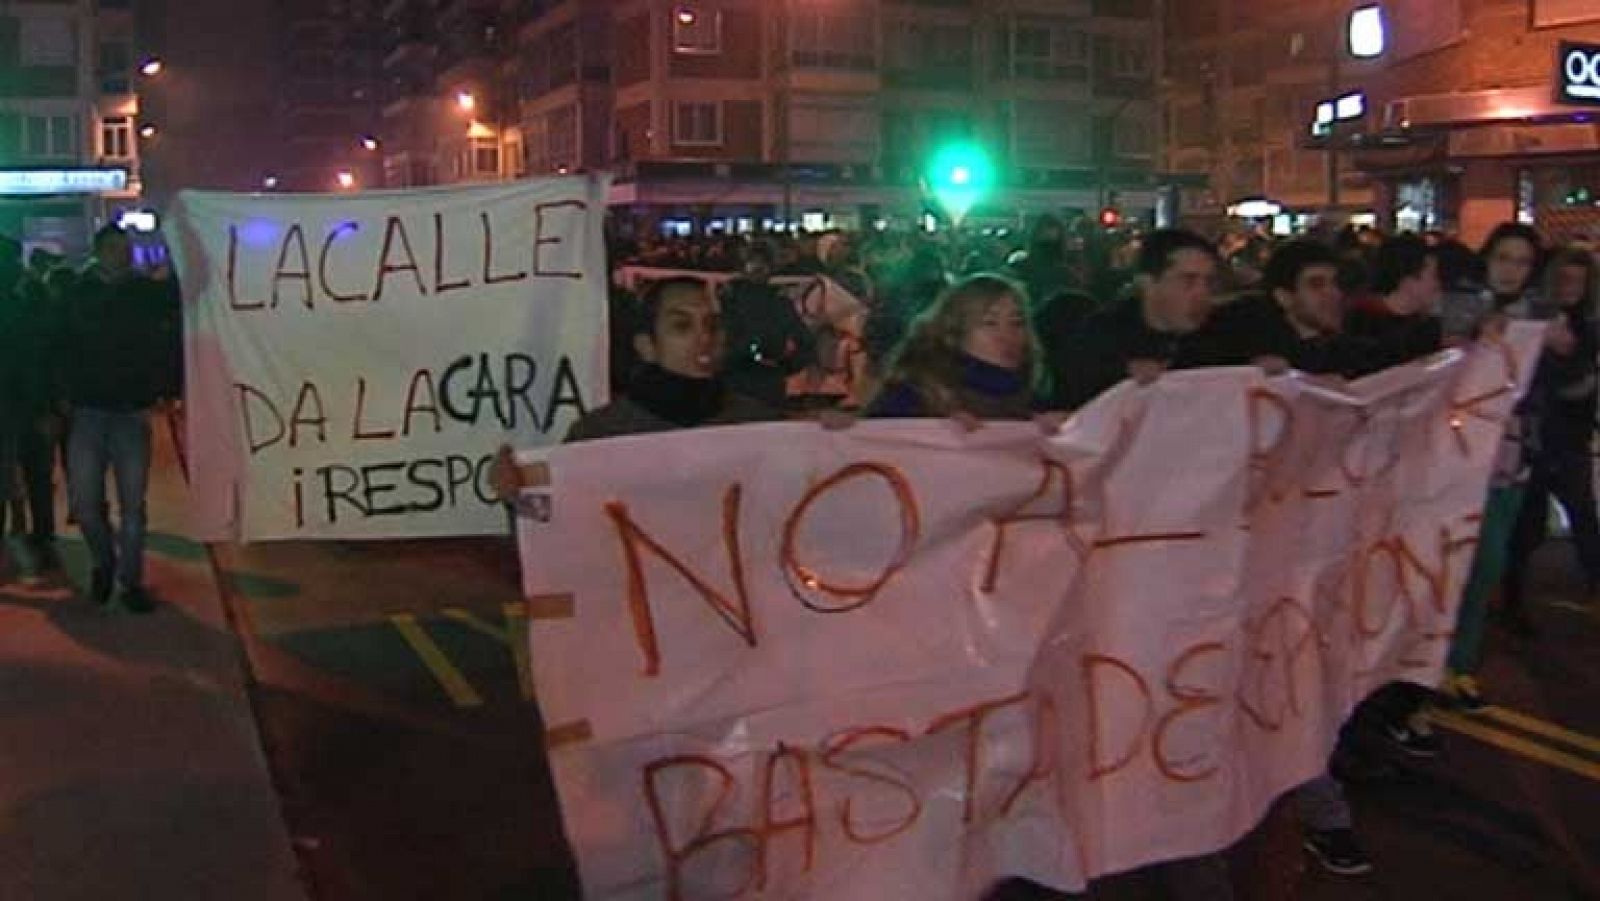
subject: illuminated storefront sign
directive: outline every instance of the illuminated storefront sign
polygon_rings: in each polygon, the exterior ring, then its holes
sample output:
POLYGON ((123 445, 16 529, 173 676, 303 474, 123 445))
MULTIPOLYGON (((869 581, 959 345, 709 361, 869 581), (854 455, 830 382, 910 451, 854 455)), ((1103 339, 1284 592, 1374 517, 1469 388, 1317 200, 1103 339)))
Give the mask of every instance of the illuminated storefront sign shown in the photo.
POLYGON ((0 170, 0 196, 14 196, 105 193, 126 190, 129 175, 124 169, 71 169, 67 170, 0 170))
POLYGON ((1600 106, 1600 44, 1582 44, 1562 42, 1559 47, 1556 81, 1558 103, 1600 106))

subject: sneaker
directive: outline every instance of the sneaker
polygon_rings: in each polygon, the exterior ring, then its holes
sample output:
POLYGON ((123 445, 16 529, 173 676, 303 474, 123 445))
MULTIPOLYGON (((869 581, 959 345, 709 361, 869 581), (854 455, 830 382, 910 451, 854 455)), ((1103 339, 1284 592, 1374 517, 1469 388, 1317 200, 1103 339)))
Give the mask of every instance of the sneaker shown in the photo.
POLYGON ((1458 708, 1467 713, 1480 713, 1488 705, 1474 676, 1467 674, 1452 674, 1446 679, 1445 690, 1458 708))
POLYGON ((122 603, 131 613, 144 614, 152 612, 155 606, 153 600, 143 587, 123 587, 120 597, 122 603))
POLYGON ((1325 871, 1338 876, 1360 876, 1372 872, 1373 865, 1352 829, 1332 829, 1328 830, 1306 830, 1303 845, 1325 871))
POLYGON ((1439 754, 1440 745, 1438 737, 1422 711, 1414 713, 1402 722, 1392 722, 1384 724, 1383 731, 1392 746, 1407 756, 1419 759, 1435 759, 1439 754))
POLYGON ((103 607, 109 604, 112 593, 112 578, 109 570, 95 569, 91 574, 91 580, 89 594, 89 598, 94 604, 103 607))

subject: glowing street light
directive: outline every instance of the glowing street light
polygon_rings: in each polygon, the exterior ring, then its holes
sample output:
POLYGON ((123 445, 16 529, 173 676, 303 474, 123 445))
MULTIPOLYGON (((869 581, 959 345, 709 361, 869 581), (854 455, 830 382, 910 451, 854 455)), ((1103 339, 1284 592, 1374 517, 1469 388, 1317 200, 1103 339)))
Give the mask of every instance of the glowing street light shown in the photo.
POLYGON ((279 181, 278 177, 274 175, 267 175, 263 180, 262 184, 265 189, 270 190, 276 189, 278 187, 279 181))
POLYGON ((1370 59, 1378 57, 1384 53, 1386 41, 1386 30, 1382 8, 1375 4, 1358 8, 1351 12, 1348 24, 1348 47, 1351 55, 1360 59, 1370 59))
POLYGON ((139 135, 145 139, 152 139, 157 135, 158 130, 154 124, 145 124, 139 128, 139 135))
POLYGON ((368 151, 375 151, 380 147, 378 139, 372 136, 366 136, 361 139, 361 146, 368 151))
POLYGON ((692 9, 686 8, 679 8, 676 13, 677 22, 685 26, 691 26, 695 23, 697 18, 696 14, 692 9))
POLYGON ((476 97, 469 91, 459 91, 456 97, 458 108, 465 112, 473 112, 476 108, 476 97))
POLYGON ((995 168, 987 153, 978 144, 962 142, 946 145, 936 151, 925 173, 925 180, 932 194, 955 223, 959 224, 969 211, 992 190, 995 182, 995 168))
POLYGON ((147 77, 152 77, 161 73, 164 67, 163 61, 158 58, 149 58, 140 66, 140 72, 147 77))
POLYGON ((354 174, 347 170, 343 170, 337 173, 337 182, 340 188, 344 190, 349 190, 353 188, 356 182, 354 174))

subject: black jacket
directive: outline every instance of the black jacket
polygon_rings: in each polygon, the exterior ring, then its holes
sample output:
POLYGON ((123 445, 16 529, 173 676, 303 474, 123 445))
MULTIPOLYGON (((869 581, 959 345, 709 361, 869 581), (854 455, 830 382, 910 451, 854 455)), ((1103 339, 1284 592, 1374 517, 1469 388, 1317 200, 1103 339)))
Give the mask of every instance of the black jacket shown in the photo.
POLYGON ((1437 353, 1443 347, 1443 332, 1441 320, 1435 316, 1420 314, 1401 316, 1390 311, 1378 300, 1369 300, 1354 306, 1347 315, 1345 325, 1346 333, 1356 339, 1370 341, 1374 349, 1374 357, 1369 372, 1404 364, 1437 353))
POLYGON ((1537 427, 1536 457, 1539 453, 1562 456, 1587 455, 1590 435, 1594 432, 1597 403, 1597 356, 1600 352, 1594 321, 1580 310, 1562 311, 1570 329, 1578 340, 1572 354, 1559 355, 1547 350, 1540 356, 1531 384, 1518 410, 1537 427))
POLYGON ((1162 332, 1152 328, 1145 322, 1140 299, 1129 296, 1087 317, 1062 358, 1054 397, 1070 410, 1081 407, 1127 377, 1129 363, 1140 358, 1160 361, 1171 369, 1186 369, 1219 364, 1214 340, 1204 335, 1204 331, 1186 334, 1162 332))
POLYGON ((157 281, 137 274, 112 282, 91 271, 76 286, 68 300, 62 346, 67 398, 73 406, 114 411, 144 410, 162 399, 178 397, 181 392, 182 353, 181 334, 181 312, 176 281, 157 281))
POLYGON ((1293 325, 1281 305, 1269 295, 1257 293, 1245 296, 1218 309, 1197 340, 1206 345, 1205 356, 1217 365, 1249 365, 1262 357, 1275 356, 1285 360, 1295 369, 1308 374, 1335 375, 1352 378, 1378 371, 1405 353, 1405 347, 1386 344, 1386 340, 1404 345, 1412 336, 1398 330, 1388 337, 1344 333, 1304 337, 1293 325))

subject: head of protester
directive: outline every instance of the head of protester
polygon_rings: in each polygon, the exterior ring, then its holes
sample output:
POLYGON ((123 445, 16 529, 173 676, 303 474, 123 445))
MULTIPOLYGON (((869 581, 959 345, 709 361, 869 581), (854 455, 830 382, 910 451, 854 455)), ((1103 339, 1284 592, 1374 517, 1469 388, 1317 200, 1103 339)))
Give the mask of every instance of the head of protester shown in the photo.
POLYGON ((118 281, 134 274, 134 259, 132 245, 128 235, 118 226, 112 224, 103 227, 95 233, 93 240, 93 264, 90 271, 105 281, 118 281))
POLYGON ((1496 227, 1485 241, 1479 254, 1483 269, 1485 287, 1493 297, 1496 308, 1502 310, 1522 299, 1539 274, 1543 263, 1544 249, 1542 238, 1536 230, 1525 224, 1514 222, 1505 222, 1496 227))
POLYGON ((1136 263, 1136 283, 1146 324, 1157 332, 1184 334, 1195 332, 1205 324, 1213 309, 1215 283, 1218 273, 1218 257, 1215 248, 1203 237, 1185 230, 1167 229, 1153 232, 1142 241, 1136 263))
POLYGON ((1401 235, 1386 240, 1379 248, 1374 260, 1372 286, 1388 313, 1403 317, 1425 315, 1431 312, 1440 299, 1442 291, 1437 251, 1417 235, 1401 235))
POLYGON ((891 357, 882 389, 868 405, 868 415, 890 417, 930 417, 963 415, 981 419, 1025 419, 1033 414, 1040 352, 1028 316, 1026 292, 1012 280, 993 274, 978 274, 947 288, 935 302, 917 317, 891 357))
POLYGON ((767 244, 755 244, 749 248, 745 255, 742 270, 742 274, 745 279, 758 284, 765 284, 769 282, 774 269, 774 261, 772 249, 767 244))
POLYGON ((1283 311, 1289 323, 1302 339, 1342 332, 1345 312, 1343 295, 1339 283, 1339 257, 1330 247, 1312 240, 1294 240, 1281 245, 1267 262, 1263 271, 1263 286, 1283 311))
POLYGON ((1374 255, 1371 274, 1372 293, 1353 305, 1346 317, 1346 332, 1372 344, 1371 368, 1378 369, 1398 365, 1430 355, 1443 347, 1445 337, 1439 311, 1443 297, 1437 249, 1417 235, 1407 234, 1386 239, 1374 255))
POLYGON ((1580 248, 1566 248, 1551 258, 1546 271, 1544 293, 1549 302, 1560 310, 1575 312, 1582 317, 1592 319, 1600 308, 1600 260, 1595 254, 1580 248))
MULTIPOLYGON (((729 390, 723 380, 724 338, 722 319, 710 287, 703 279, 681 275, 652 283, 642 294, 630 323, 613 322, 613 327, 631 327, 634 347, 640 361, 623 392, 609 403, 582 416, 569 429, 563 441, 570 443, 695 427, 769 421, 780 418, 780 413, 756 400, 729 390)), ((514 502, 522 482, 511 447, 500 447, 490 478, 496 494, 503 502, 514 502)))

